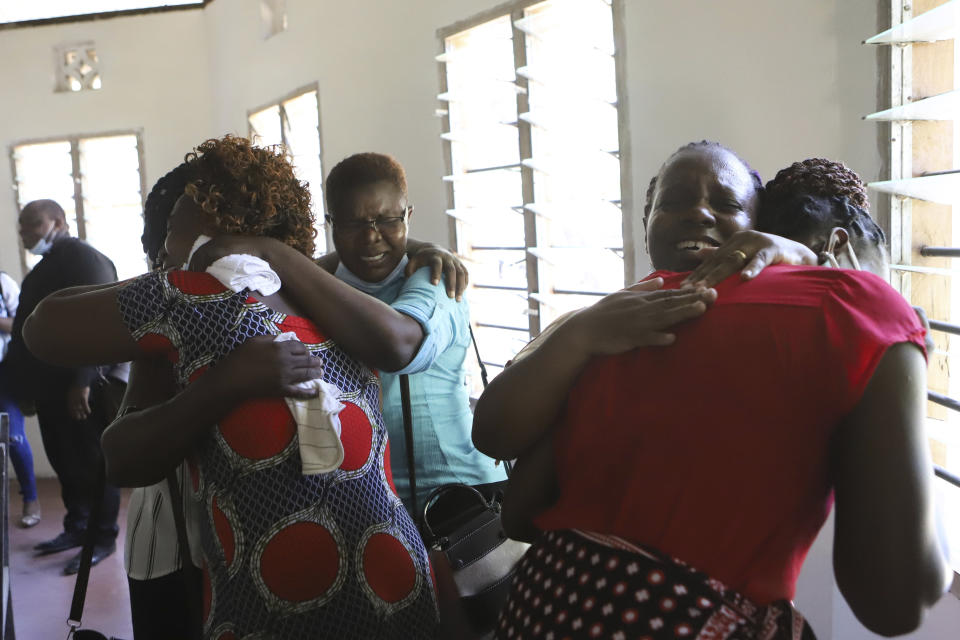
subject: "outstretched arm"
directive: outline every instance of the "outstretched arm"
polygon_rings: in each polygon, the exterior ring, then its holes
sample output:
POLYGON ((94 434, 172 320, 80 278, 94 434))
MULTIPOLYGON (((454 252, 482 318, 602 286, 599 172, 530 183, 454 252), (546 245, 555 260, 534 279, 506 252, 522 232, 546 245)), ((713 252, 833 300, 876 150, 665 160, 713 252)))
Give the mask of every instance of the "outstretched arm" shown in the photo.
POLYGON ((836 499, 836 513, 833 564, 838 586, 858 619, 869 629, 886 637, 906 633, 918 627, 925 610, 934 604, 946 588, 949 572, 936 538, 931 492, 932 468, 924 429, 926 364, 920 350, 910 343, 890 346, 877 367, 859 403, 836 432, 832 446, 836 499))
POLYGON ((23 325, 23 339, 30 351, 39 359, 52 364, 74 367, 86 365, 125 362, 140 358, 143 354, 122 320, 117 303, 117 293, 121 285, 113 284, 65 290, 45 298, 25 321, 23 325))
POLYGON ((541 344, 527 356, 516 360, 493 380, 480 397, 474 411, 473 440, 479 450, 491 457, 503 460, 516 458, 540 440, 558 420, 569 392, 584 365, 594 356, 612 355, 647 346, 665 346, 673 343, 674 336, 667 331, 674 325, 701 316, 716 296, 714 289, 656 291, 662 284, 662 279, 655 279, 609 295, 593 305, 576 313, 543 338, 541 344))
POLYGON ((310 354, 306 346, 297 341, 276 342, 273 336, 260 336, 248 340, 177 395, 170 364, 163 360, 135 361, 123 406, 139 409, 114 421, 105 431, 101 440, 109 479, 119 486, 146 486, 162 480, 166 473, 184 459, 199 437, 242 402, 251 398, 268 396, 311 397, 314 393, 305 392, 296 386, 300 382, 320 378, 322 374, 322 360, 310 354))

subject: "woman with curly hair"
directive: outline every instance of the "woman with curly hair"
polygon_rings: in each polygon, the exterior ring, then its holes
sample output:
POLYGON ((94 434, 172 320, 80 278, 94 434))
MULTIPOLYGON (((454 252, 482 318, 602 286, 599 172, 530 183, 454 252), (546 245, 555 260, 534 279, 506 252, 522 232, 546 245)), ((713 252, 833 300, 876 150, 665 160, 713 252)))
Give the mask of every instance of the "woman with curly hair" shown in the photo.
MULTIPOLYGON (((170 360, 181 392, 176 400, 128 416, 124 429, 117 422, 103 440, 112 475, 133 484, 155 482, 186 455, 191 474, 184 498, 201 507, 204 637, 267 635, 286 638, 316 637, 317 633, 342 638, 432 638, 438 617, 425 549, 414 526, 393 489, 389 471, 386 433, 379 410, 379 384, 375 373, 346 354, 390 349, 391 325, 402 321, 392 309, 329 276, 319 292, 314 281, 310 296, 299 296, 297 282, 283 281, 280 290, 265 286, 229 288, 208 273, 174 270, 148 274, 111 287, 47 299, 28 321, 24 337, 37 356, 52 362, 111 362, 158 356, 170 360), (339 423, 339 460, 316 473, 307 467, 305 450, 288 404, 281 398, 252 399, 240 390, 202 384, 233 351, 250 340, 290 332, 322 361, 322 380, 316 383, 327 395, 326 413, 339 413, 328 425, 339 423), (80 346, 62 339, 67 317, 89 339, 80 346)), ((201 235, 248 234, 277 240, 305 255, 312 254, 314 231, 309 194, 283 156, 229 136, 202 144, 186 160, 197 170, 171 212, 165 246, 167 264, 186 265, 201 235)))

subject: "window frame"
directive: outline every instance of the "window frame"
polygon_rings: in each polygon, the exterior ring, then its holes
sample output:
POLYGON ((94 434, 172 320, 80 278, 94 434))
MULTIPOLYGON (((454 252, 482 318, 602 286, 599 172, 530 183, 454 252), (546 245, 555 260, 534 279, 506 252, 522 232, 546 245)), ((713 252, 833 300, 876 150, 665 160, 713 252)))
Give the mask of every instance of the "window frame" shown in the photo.
MULTIPOLYGON (((12 183, 12 194, 17 220, 22 212, 19 199, 19 184, 16 170, 15 151, 17 147, 49 143, 66 142, 70 143, 71 168, 74 190, 73 194, 77 223, 78 239, 86 240, 82 184, 80 168, 80 142, 85 140, 121 136, 135 136, 138 154, 141 204, 141 220, 148 195, 143 134, 143 128, 133 128, 86 134, 74 134, 63 136, 51 136, 13 141, 8 147, 8 154, 12 183)), ((18 233, 17 238, 22 273, 26 275, 30 270, 26 258, 27 248, 23 246, 22 240, 18 233)), ((150 267, 145 261, 145 270, 150 267)))
MULTIPOLYGON (((618 151, 620 166, 620 190, 621 228, 624 269, 624 286, 640 279, 635 241, 636 219, 632 172, 626 63, 624 4, 626 0, 610 0, 613 30, 615 77, 617 95, 618 151)), ((526 35, 514 23, 524 17, 524 10, 545 0, 513 0, 436 30, 438 55, 445 53, 445 42, 447 38, 509 14, 511 25, 515 69, 526 65, 526 35)), ((545 327, 541 325, 540 279, 539 259, 529 251, 538 248, 536 214, 525 207, 522 213, 524 220, 525 269, 527 282, 528 337, 533 340, 545 327)), ((522 193, 524 203, 535 203, 533 169, 523 165, 522 161, 532 158, 532 125, 522 119, 517 119, 522 193)), ((447 217, 449 244, 459 254, 464 255, 466 247, 458 231, 458 221, 452 216, 447 217)), ((453 175, 452 141, 442 138, 445 175, 453 175)), ((437 61, 440 91, 445 94, 449 90, 445 65, 437 61)), ((528 94, 524 91, 517 93, 517 114, 529 111, 528 94)), ((453 183, 446 181, 444 187, 448 211, 455 208, 453 183)), ((448 109, 440 114, 442 131, 450 131, 451 124, 448 109)), ((530 84, 528 78, 517 75, 516 84, 526 90, 530 84)), ((583 291, 584 296, 598 293, 583 291)))
MULTIPOLYGON (((889 275, 889 283, 913 305, 913 266, 916 256, 922 256, 920 245, 915 247, 913 205, 915 198, 881 191, 877 193, 880 215, 888 233, 891 268, 889 275)), ((925 95, 916 96, 917 87, 914 81, 913 43, 889 45, 889 52, 881 46, 878 54, 880 82, 880 95, 878 109, 889 109, 908 105, 918 99, 933 97, 925 95), (882 103, 886 97, 890 106, 884 107, 882 103)), ((878 135, 884 139, 883 180, 914 179, 914 164, 915 152, 913 130, 914 120, 880 120, 878 135)), ((882 32, 937 8, 944 2, 915 13, 912 4, 892 1, 888 4, 882 32)), ((954 560, 953 580, 948 592, 960 600, 960 572, 954 560)), ((954 204, 951 216, 951 225, 960 225, 960 204, 954 204)), ((950 485, 946 490, 960 492, 960 488, 945 480, 937 478, 933 482, 944 482, 950 485)), ((934 402, 929 396, 924 419, 931 421, 930 408, 934 402)), ((956 130, 960 123, 960 117, 953 119, 954 137, 960 135, 956 130)), ((960 158, 953 157, 952 166, 960 166, 960 158)), ((954 38, 954 47, 960 46, 960 39, 954 38)), ((960 73, 954 68, 954 78, 960 78, 960 73)), ((923 284, 919 289, 930 288, 930 284, 923 284)), ((954 65, 960 59, 955 52, 954 65)), ((948 413, 956 410, 951 408, 944 408, 948 413)), ((955 79, 954 90, 960 89, 955 79)), ((960 553, 960 549, 952 549, 953 553, 960 553)), ((928 380, 928 394, 932 392, 928 380)), ((955 321, 948 317, 945 322, 955 321)), ((954 242, 945 242, 949 247, 954 242)), ((941 319, 930 317, 934 321, 941 319)))
POLYGON ((252 143, 254 132, 251 117, 255 114, 273 107, 277 107, 280 118, 280 132, 282 144, 289 150, 285 127, 287 117, 284 103, 312 92, 316 93, 317 101, 317 132, 319 144, 319 157, 322 177, 321 188, 324 197, 317 205, 317 219, 322 227, 325 240, 325 253, 329 253, 333 245, 331 232, 325 218, 326 170, 327 165, 324 158, 325 148, 322 132, 322 118, 321 95, 318 82, 315 82, 302 86, 276 99, 246 111, 247 137, 252 143))

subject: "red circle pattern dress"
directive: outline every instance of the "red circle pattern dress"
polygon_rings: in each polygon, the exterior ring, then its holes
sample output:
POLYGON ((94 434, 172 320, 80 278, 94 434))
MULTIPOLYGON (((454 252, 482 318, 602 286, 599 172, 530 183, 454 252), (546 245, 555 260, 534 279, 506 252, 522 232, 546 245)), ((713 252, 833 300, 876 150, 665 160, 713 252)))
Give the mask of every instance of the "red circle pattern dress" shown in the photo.
POLYGON ((323 362, 323 379, 339 388, 344 462, 333 473, 302 475, 296 424, 282 398, 251 399, 240 405, 204 436, 189 464, 192 484, 184 493, 202 509, 204 637, 211 640, 339 638, 386 639, 434 638, 437 622, 437 609, 426 551, 417 531, 393 488, 386 431, 379 409, 379 381, 373 372, 351 359, 309 321, 273 311, 243 291, 237 294, 206 273, 172 271, 143 275, 123 287, 118 294, 119 311, 132 335, 146 353, 170 358, 181 387, 191 383, 249 337, 293 331, 323 362))

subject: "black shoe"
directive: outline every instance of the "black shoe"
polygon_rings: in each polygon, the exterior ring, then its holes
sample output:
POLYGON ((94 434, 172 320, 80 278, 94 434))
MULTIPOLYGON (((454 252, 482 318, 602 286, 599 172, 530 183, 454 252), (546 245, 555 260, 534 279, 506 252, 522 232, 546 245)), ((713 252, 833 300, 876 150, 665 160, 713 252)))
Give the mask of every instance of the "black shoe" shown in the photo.
POLYGON ((83 542, 84 532, 74 532, 64 531, 54 538, 40 543, 34 546, 37 555, 45 555, 55 553, 76 547, 82 546, 83 542))
MULTIPOLYGON (((116 546, 115 541, 105 545, 94 545, 91 561, 91 567, 96 565, 115 552, 116 546)), ((64 575, 73 575, 79 573, 82 551, 75 556, 71 560, 64 568, 64 575)))

